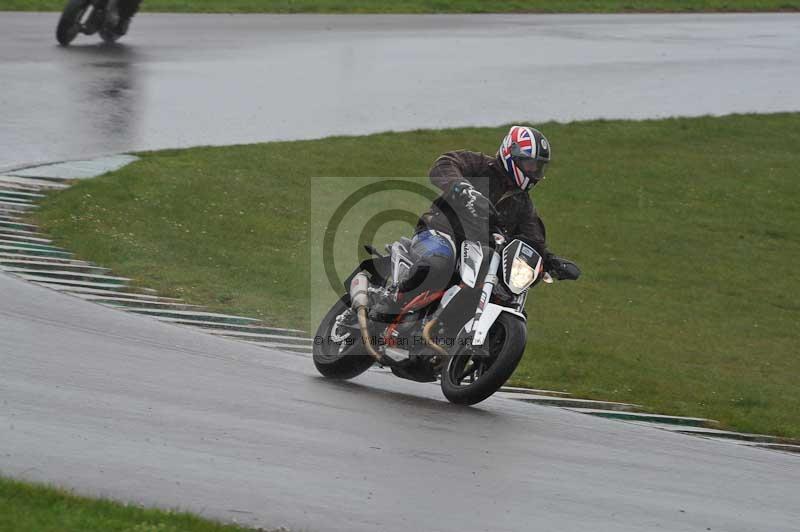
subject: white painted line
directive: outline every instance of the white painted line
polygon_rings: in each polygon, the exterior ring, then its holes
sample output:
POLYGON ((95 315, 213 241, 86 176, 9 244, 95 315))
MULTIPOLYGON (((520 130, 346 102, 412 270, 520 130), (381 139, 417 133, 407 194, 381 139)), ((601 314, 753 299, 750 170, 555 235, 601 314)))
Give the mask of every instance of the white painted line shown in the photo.
POLYGON ((40 201, 47 196, 45 194, 41 194, 39 189, 24 188, 18 185, 10 185, 0 182, 0 197, 26 201, 33 202, 40 201))
MULTIPOLYGON (((26 266, 39 267, 33 269, 39 269, 47 271, 54 269, 61 268, 69 270, 73 269, 79 272, 87 271, 87 273, 96 273, 103 274, 109 272, 109 269, 78 262, 73 263, 67 262, 52 262, 41 260, 34 260, 10 258, 4 258, 0 253, 0 265, 22 267, 26 266)), ((34 257, 34 259, 41 259, 41 257, 34 257)))
MULTIPOLYGON (((159 320, 178 324, 211 329, 228 330, 232 330, 257 333, 262 332, 268 334, 277 333, 292 333, 305 336, 307 332, 300 330, 257 325, 232 324, 180 318, 158 317, 159 320)), ((290 334, 287 336, 293 336, 290 334)))
MULTIPOLYGON (((49 251, 53 251, 66 252, 64 248, 42 244, 30 244, 35 247, 29 249, 41 249, 49 251)), ((15 245, 19 246, 23 243, 12 240, 4 238, 4 235, 0 235, 0 244, 15 245)))
POLYGON ((68 258, 51 257, 38 255, 27 255, 23 253, 10 253, 0 252, 0 261, 8 259, 10 263, 19 260, 30 260, 41 261, 55 265, 69 265, 76 266, 80 265, 88 267, 93 267, 107 270, 107 269, 99 267, 87 262, 68 258))
POLYGON ((626 412, 587 408, 567 408, 570 410, 586 414, 619 419, 625 419, 645 421, 649 419, 657 422, 681 424, 682 423, 691 424, 714 424, 719 423, 715 420, 701 418, 642 413, 626 412))
POLYGON ((13 235, 27 236, 32 237, 37 237, 43 234, 37 231, 30 231, 8 227, 6 227, 0 224, 0 235, 4 234, 13 235))
POLYGON ((24 279, 39 283, 57 284, 91 288, 101 288, 105 287, 111 289, 115 289, 126 288, 125 284, 104 283, 100 283, 85 281, 76 281, 65 279, 61 279, 25 274, 15 274, 24 279))
POLYGON ((34 243, 48 244, 52 243, 52 240, 44 238, 16 234, 8 233, 4 231, 0 230, 0 238, 7 241, 11 240, 23 242, 34 243))
POLYGON ((69 185, 41 179, 7 175, 2 175, 0 178, 0 183, 4 183, 17 184, 31 187, 35 189, 43 188, 62 189, 69 188, 69 185))
POLYGON ((547 390, 528 388, 507 386, 503 386, 500 390, 502 392, 512 393, 529 394, 539 395, 554 396, 562 396, 564 397, 572 395, 570 393, 566 392, 547 390))
POLYGON ((743 433, 712 428, 688 426, 650 422, 638 421, 626 421, 630 423, 643 426, 647 426, 672 432, 680 432, 680 433, 742 441, 753 441, 759 443, 781 443, 781 438, 769 435, 750 433, 743 433))
POLYGON ((143 309, 141 310, 136 310, 133 312, 140 312, 144 314, 163 313, 169 313, 170 315, 192 317, 196 316, 209 318, 232 319, 253 322, 258 322, 259 320, 247 317, 223 314, 207 312, 183 311, 171 311, 151 310, 143 309))
POLYGON ((617 402, 574 398, 570 397, 556 397, 550 396, 515 393, 505 393, 501 391, 494 394, 495 396, 520 401, 566 408, 592 408, 604 410, 609 410, 618 412, 625 411, 642 410, 642 405, 617 402))
POLYGON ((103 157, 90 160, 74 161, 38 166, 16 171, 8 172, 9 176, 41 178, 64 180, 92 178, 123 167, 137 160, 135 156, 123 154, 107 157, 103 157))
POLYGON ((23 205, 11 202, 0 200, 0 215, 11 216, 24 216, 30 210, 35 207, 32 205, 23 205))
POLYGON ((180 302, 171 301, 149 300, 145 300, 134 298, 111 296, 105 296, 97 294, 74 294, 84 299, 102 304, 107 304, 111 306, 125 310, 136 308, 147 308, 148 305, 167 308, 175 308, 176 310, 194 308, 204 308, 199 306, 180 302), (113 303, 133 303, 136 305, 144 305, 141 307, 134 307, 133 305, 115 304, 113 303))
POLYGON ((20 198, 4 193, 0 188, 0 202, 15 205, 19 205, 29 207, 36 205, 33 202, 27 199, 20 198))
POLYGON ((25 223, 23 218, 12 216, 5 216, 0 213, 0 226, 7 227, 17 227, 21 226, 26 227, 33 231, 38 231, 38 226, 29 223, 25 223))
MULTIPOLYGON (((52 289, 80 297, 88 294, 109 295, 127 297, 140 299, 148 301, 162 300, 167 300, 171 299, 150 295, 133 292, 126 292, 97 288, 63 285, 46 282, 39 282, 39 284, 52 289)), ((175 299, 176 303, 182 301, 175 299)), ((127 288, 123 286, 122 288, 127 288)))
POLYGON ((17 185, 5 184, 0 181, 0 195, 16 197, 23 199, 35 201, 46 196, 38 192, 28 189, 19 188, 17 185))
POLYGON ((244 340, 251 339, 254 341, 258 341, 258 339, 277 340, 288 340, 309 343, 313 342, 313 339, 300 337, 270 334, 264 334, 224 330, 208 330, 212 334, 223 336, 239 338, 244 340))
POLYGON ((256 345, 263 347, 274 349, 289 350, 297 352, 308 353, 312 353, 313 349, 312 347, 308 347, 293 345, 277 343, 259 342, 247 342, 256 345))
POLYGON ((28 199, 34 201, 40 198, 46 197, 46 195, 39 193, 15 188, 7 187, 3 186, 2 182, 0 182, 0 195, 4 196, 19 197, 23 199, 28 199))
POLYGON ((29 253, 34 254, 37 252, 44 254, 57 254, 65 258, 72 257, 71 253, 63 251, 54 251, 43 249, 34 249, 27 247, 23 247, 12 245, 0 243, 0 251, 11 252, 29 253))
MULTIPOLYGON (((751 447, 755 447, 778 451, 781 451, 793 453, 800 453, 800 445, 787 444, 777 443, 764 443, 756 442, 738 441, 734 443, 751 447)), ((726 440, 729 441, 735 441, 733 440, 726 440)), ((720 438, 714 438, 718 440, 720 438)))
POLYGON ((3 212, 15 214, 24 213, 27 211, 32 210, 39 206, 28 204, 21 204, 4 201, 0 199, 0 212, 3 212))
POLYGON ((0 192, 5 193, 21 193, 34 194, 42 196, 45 196, 44 190, 39 187, 23 184, 5 181, 4 177, 0 176, 0 192))
POLYGON ((7 204, 13 206, 17 206, 25 208, 33 208, 37 206, 33 203, 23 199, 8 197, 0 192, 0 204, 7 204))
POLYGON ((112 276, 101 274, 96 274, 80 272, 60 270, 54 270, 27 268, 6 267, 2 267, 3 270, 9 272, 17 274, 27 274, 58 278, 61 277, 67 278, 74 277, 79 277, 94 281, 120 281, 125 282, 130 280, 129 278, 112 276))

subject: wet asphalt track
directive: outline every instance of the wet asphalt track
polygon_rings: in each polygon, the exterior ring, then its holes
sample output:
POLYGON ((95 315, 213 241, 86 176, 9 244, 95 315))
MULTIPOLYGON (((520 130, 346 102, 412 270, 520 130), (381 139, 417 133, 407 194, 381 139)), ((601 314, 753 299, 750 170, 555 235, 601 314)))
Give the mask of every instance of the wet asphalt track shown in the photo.
POLYGON ((141 15, 119 47, 98 46, 99 37, 80 36, 68 50, 56 46, 53 34, 57 15, 0 13, 0 167, 124 151, 207 144, 223 144, 315 137, 334 134, 466 125, 493 125, 523 119, 535 122, 603 117, 637 118, 757 111, 800 110, 800 14, 731 15, 531 16, 233 16, 141 15))
MULTIPOLYGON (((796 531, 800 522, 799 457, 697 438, 497 398, 467 410, 445 403, 434 385, 415 385, 373 372, 347 385, 318 379, 309 360, 205 335, 97 306, 0 274, 0 472, 77 488, 80 492, 192 510, 200 514, 257 525, 321 531, 491 530, 626 531, 661 530, 796 531)), ((683 17, 570 17, 490 18, 209 17, 141 16, 125 46, 58 48, 52 45, 53 15, 0 14, 0 166, 126 150, 207 143, 224 143, 442 125, 493 124, 525 116, 534 120, 789 110, 800 107, 798 15, 683 17), (443 59, 471 55, 442 71, 443 59)))
POLYGON ((275 352, 112 310, 0 275, 0 472, 68 485, 87 493, 193 510, 206 515, 262 526, 284 525, 299 531, 479 531, 640 532, 648 530, 697 531, 796 531, 800 518, 800 457, 690 437, 511 400, 490 399, 478 408, 458 408, 443 401, 436 386, 412 384, 372 371, 351 383, 337 384, 319 378, 307 358, 275 352))

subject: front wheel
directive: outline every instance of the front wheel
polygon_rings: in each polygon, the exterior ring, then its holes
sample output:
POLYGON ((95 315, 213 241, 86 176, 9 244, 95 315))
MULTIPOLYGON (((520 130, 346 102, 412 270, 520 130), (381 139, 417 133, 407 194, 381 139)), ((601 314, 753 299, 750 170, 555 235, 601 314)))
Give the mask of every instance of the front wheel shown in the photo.
POLYGON ((450 358, 443 369, 441 379, 441 389, 446 398, 453 403, 469 405, 483 401, 503 386, 517 368, 525 349, 527 334, 525 321, 508 313, 501 313, 492 326, 484 344, 485 351, 469 352, 465 351, 450 358))
POLYGON ((336 323, 336 318, 349 309, 349 296, 343 296, 329 311, 323 319, 314 338, 313 353, 313 360, 317 369, 323 376, 336 379, 350 379, 368 370, 374 364, 375 359, 367 353, 358 333, 358 327, 343 329, 342 325, 336 323))
POLYGON ((63 46, 68 46, 81 30, 81 21, 83 16, 90 5, 90 0, 69 0, 63 11, 56 29, 56 37, 58 42, 63 46))

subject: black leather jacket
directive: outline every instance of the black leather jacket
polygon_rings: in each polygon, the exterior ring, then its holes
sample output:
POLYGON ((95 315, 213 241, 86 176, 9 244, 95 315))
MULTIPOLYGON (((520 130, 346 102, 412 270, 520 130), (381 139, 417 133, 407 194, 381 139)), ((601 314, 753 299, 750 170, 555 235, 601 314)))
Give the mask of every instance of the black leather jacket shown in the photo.
POLYGON ((430 210, 421 216, 417 225, 417 230, 431 229, 451 234, 459 244, 464 238, 456 213, 445 198, 450 187, 458 181, 467 180, 480 192, 493 203, 500 216, 498 223, 512 238, 518 238, 533 246, 547 262, 552 254, 547 250, 545 227, 536 210, 528 192, 517 187, 507 175, 503 166, 496 158, 477 152, 460 150, 446 153, 438 158, 429 172, 431 182, 445 192, 433 202, 430 210))

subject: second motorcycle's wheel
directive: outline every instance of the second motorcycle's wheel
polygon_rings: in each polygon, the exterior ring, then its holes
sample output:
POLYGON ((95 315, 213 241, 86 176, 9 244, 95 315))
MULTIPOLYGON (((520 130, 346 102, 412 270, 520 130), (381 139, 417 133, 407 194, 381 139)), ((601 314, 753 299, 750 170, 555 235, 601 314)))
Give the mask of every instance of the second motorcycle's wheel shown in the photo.
POLYGON ((80 31, 82 18, 90 4, 90 0, 69 0, 63 11, 56 29, 56 37, 59 43, 63 46, 68 46, 80 31))
POLYGON ((337 317, 349 308, 349 297, 344 296, 333 306, 323 319, 314 338, 313 353, 313 360, 317 369, 323 376, 338 379, 350 379, 364 372, 374 364, 375 360, 366 351, 362 343, 357 326, 352 331, 348 339, 338 342, 331 340, 342 332, 335 330, 337 317), (347 345, 348 340, 352 345, 347 345))
POLYGON ((441 389, 446 398, 453 403, 470 405, 483 401, 504 385, 514 372, 524 352, 527 334, 525 321, 508 313, 502 313, 489 331, 484 346, 488 351, 488 355, 479 356, 465 352, 451 356, 441 374, 441 389))

